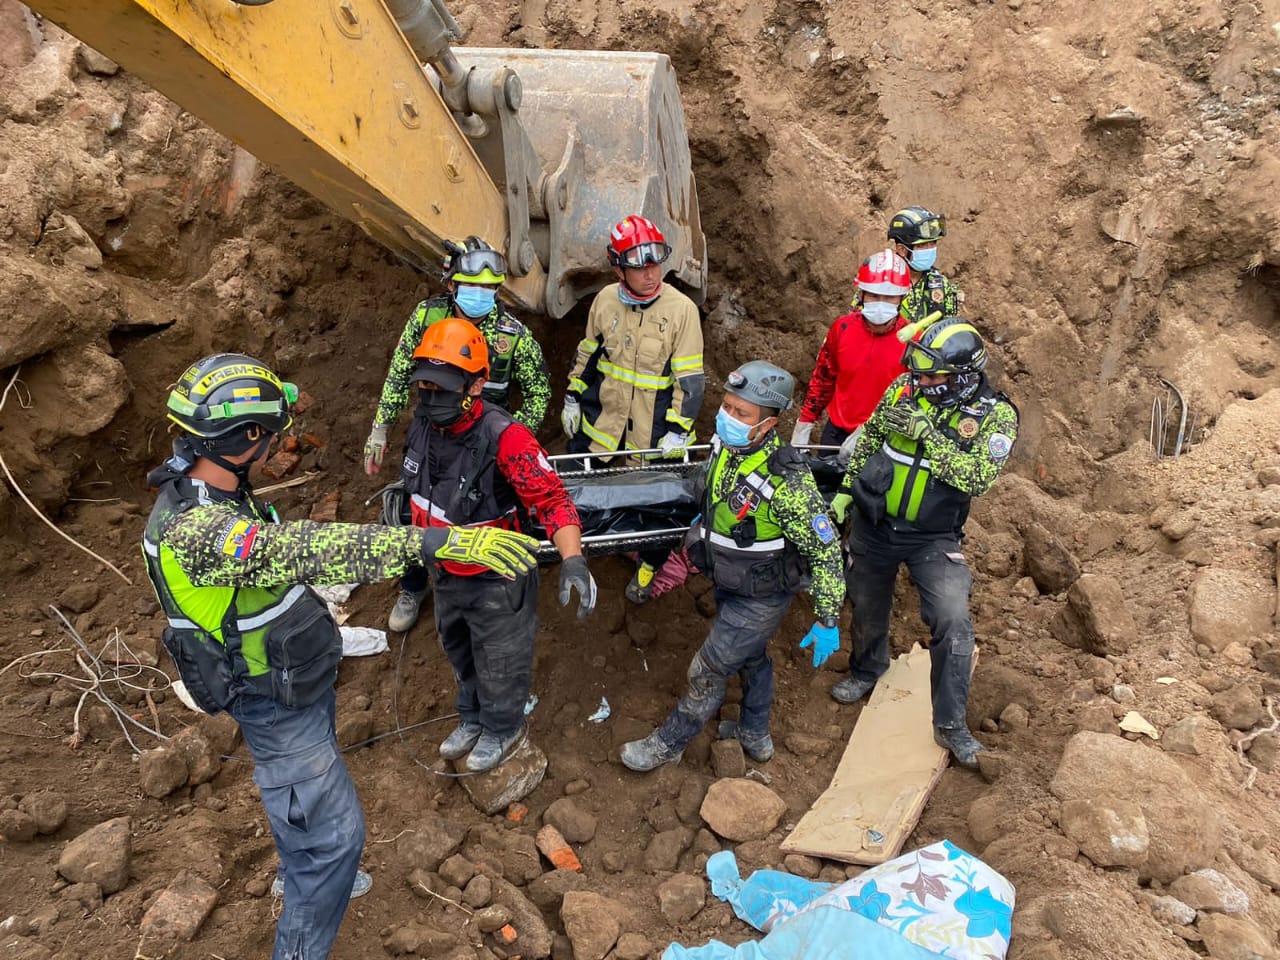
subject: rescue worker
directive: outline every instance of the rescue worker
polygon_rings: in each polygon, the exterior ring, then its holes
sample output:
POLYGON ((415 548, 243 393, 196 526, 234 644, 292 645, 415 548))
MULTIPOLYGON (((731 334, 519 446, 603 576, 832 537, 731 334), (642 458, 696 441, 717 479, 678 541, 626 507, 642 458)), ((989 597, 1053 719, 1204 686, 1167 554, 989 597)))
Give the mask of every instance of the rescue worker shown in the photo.
POLYGON ((907 373, 894 381, 865 425, 831 509, 841 524, 854 503, 848 540, 847 590, 853 606, 853 647, 850 677, 834 685, 831 694, 838 702, 852 704, 868 694, 890 665, 889 626, 897 569, 905 563, 920 594, 922 618, 931 630, 931 678, 934 737, 963 766, 974 767, 983 745, 971 735, 966 718, 975 636, 969 609, 972 578, 961 545, 971 499, 988 491, 1008 462, 1017 435, 1019 415, 1011 401, 991 386, 983 372, 988 356, 979 332, 969 321, 954 316, 933 323, 906 345, 907 373))
POLYGON ((901 314, 909 322, 919 322, 935 311, 947 317, 958 315, 965 300, 960 288, 935 268, 938 250, 938 242, 946 233, 945 217, 919 205, 897 211, 891 218, 887 235, 897 254, 906 260, 911 272, 911 288, 901 304, 901 314))
MULTIPOLYGON (((509 411, 513 383, 519 392, 521 404, 512 417, 536 434, 545 417, 551 394, 549 374, 541 347, 525 324, 508 312, 496 295, 506 278, 507 261, 504 255, 476 236, 468 236, 463 244, 445 241, 448 256, 444 262, 445 294, 419 303, 409 319, 394 351, 365 450, 364 464, 367 475, 379 473, 386 449, 388 427, 396 421, 409 402, 411 379, 415 366, 413 355, 427 326, 449 316, 473 322, 484 334, 492 367, 482 395, 488 405, 497 405, 509 411)), ((389 616, 388 628, 395 632, 406 632, 416 623, 430 584, 425 568, 414 566, 402 579, 400 592, 389 616)))
POLYGON ((367 892, 372 880, 358 869, 364 841, 364 819, 356 792, 341 758, 335 735, 335 683, 343 646, 338 627, 311 585, 370 582, 398 575, 412 563, 445 559, 480 564, 509 579, 535 568, 534 539, 501 529, 408 528, 300 521, 281 523, 274 509, 255 498, 247 476, 252 465, 265 456, 272 439, 291 425, 290 405, 298 392, 255 359, 235 353, 208 356, 188 368, 167 398, 168 418, 181 430, 171 458, 147 476, 159 494, 143 535, 146 570, 169 622, 162 639, 195 703, 208 713, 229 712, 238 723, 254 760, 254 779, 271 826, 283 874, 284 904, 277 928, 273 958, 327 958, 350 897, 367 892))
MULTIPOLYGON (((473 324, 451 317, 428 327, 414 355, 416 366, 411 378, 419 385, 419 405, 410 429, 403 470, 415 525, 519 528, 518 508, 537 516, 562 558, 559 584, 561 605, 568 603, 572 589, 579 594, 578 617, 584 618, 595 608, 596 586, 582 554, 579 516, 563 485, 532 433, 500 407, 486 403, 481 397, 489 370, 485 337, 473 324)), ((436 631, 456 675, 459 724, 440 745, 440 756, 450 761, 465 757, 464 768, 472 773, 489 770, 501 763, 524 736, 524 708, 530 691, 537 618, 538 573, 533 569, 510 583, 474 563, 444 562, 433 567, 436 631)))
MULTIPOLYGON (((698 309, 688 297, 663 281, 671 249, 660 229, 645 217, 629 216, 612 228, 606 254, 619 281, 599 291, 592 304, 584 333, 571 368, 561 419, 569 453, 619 453, 631 450, 658 449, 660 457, 679 457, 695 441, 694 424, 704 396, 703 342, 698 309)), ((655 569, 666 559, 667 551, 645 551, 625 594, 634 603, 647 601, 655 569)))
POLYGON ((825 411, 829 419, 819 439, 822 445, 840 446, 868 418, 889 384, 904 372, 902 343, 895 334, 907 323, 898 310, 911 285, 907 263, 889 248, 865 259, 856 274, 857 295, 852 312, 837 319, 830 328, 819 351, 803 404, 790 440, 793 446, 809 445, 815 424, 825 411))
POLYGON ((723 704, 728 678, 738 673, 744 688, 739 721, 720 724, 721 738, 737 737, 748 757, 763 763, 775 753, 769 727, 774 684, 772 662, 767 649, 798 591, 811 591, 816 621, 799 646, 812 649, 815 669, 839 648, 838 616, 844 597, 838 537, 826 513, 826 506, 803 456, 782 441, 775 429, 780 413, 792 405, 795 378, 774 364, 756 359, 729 374, 704 482, 702 519, 692 526, 687 540, 692 561, 714 581, 718 611, 708 637, 689 665, 689 688, 662 725, 643 739, 624 744, 621 755, 624 766, 640 772, 679 761, 685 748, 723 704))

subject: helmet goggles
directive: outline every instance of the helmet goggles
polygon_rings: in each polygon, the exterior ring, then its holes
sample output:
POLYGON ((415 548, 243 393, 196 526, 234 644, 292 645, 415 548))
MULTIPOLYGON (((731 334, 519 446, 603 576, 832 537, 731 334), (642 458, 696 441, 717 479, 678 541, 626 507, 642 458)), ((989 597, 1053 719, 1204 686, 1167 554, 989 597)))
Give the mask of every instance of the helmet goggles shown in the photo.
POLYGON ((287 415, 290 406, 298 401, 299 391, 295 384, 285 381, 281 383, 283 398, 267 401, 249 396, 215 404, 195 403, 176 392, 170 393, 167 403, 169 409, 183 416, 197 420, 213 422, 235 418, 245 419, 258 416, 273 417, 287 415))
POLYGON ((616 265, 626 268, 638 269, 646 266, 664 263, 669 257, 673 248, 665 242, 646 242, 633 247, 619 254, 615 254, 616 260, 616 265))
POLYGON ((917 224, 916 228, 919 238, 913 245, 936 242, 946 234, 945 215, 935 213, 932 217, 926 218, 917 224))
POLYGON ((507 261, 503 253, 490 249, 478 249, 460 252, 453 255, 449 262, 449 279, 461 282, 499 284, 504 282, 507 269, 507 261))

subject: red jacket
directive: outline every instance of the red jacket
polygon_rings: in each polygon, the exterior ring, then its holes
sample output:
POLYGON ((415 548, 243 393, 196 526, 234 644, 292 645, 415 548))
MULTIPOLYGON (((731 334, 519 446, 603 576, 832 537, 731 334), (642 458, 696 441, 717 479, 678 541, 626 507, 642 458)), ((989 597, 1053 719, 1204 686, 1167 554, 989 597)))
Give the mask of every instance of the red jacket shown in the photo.
POLYGON ((843 430, 851 432, 867 420, 892 381, 906 370, 902 361, 905 347, 895 334, 907 322, 900 317, 885 334, 874 334, 869 329, 858 310, 837 319, 832 325, 820 349, 799 418, 803 422, 816 422, 825 409, 832 424, 843 430))

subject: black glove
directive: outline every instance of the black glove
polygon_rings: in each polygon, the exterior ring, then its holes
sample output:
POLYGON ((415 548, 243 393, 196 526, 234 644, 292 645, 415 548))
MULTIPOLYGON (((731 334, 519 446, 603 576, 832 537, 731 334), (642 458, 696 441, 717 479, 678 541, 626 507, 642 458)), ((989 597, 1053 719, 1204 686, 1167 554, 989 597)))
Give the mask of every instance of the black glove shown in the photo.
POLYGON ((562 561, 559 584, 559 601, 562 606, 567 606, 571 596, 571 590, 576 589, 580 597, 577 614, 578 619, 584 619, 593 612, 596 603, 597 593, 596 583, 590 573, 585 559, 581 554, 566 558, 562 561))

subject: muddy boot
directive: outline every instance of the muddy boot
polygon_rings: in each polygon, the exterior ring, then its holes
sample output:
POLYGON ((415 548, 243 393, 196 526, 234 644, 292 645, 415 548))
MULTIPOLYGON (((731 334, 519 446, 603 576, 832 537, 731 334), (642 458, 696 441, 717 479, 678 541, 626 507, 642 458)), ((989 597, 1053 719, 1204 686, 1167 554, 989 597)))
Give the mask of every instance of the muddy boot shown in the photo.
POLYGON ((740 729, 737 721, 728 720, 719 722, 718 735, 720 739, 737 739, 741 744, 744 754, 755 762, 764 763, 771 759, 775 752, 771 735, 767 732, 760 734, 752 734, 744 732, 740 729))
POLYGON ((641 562, 631 580, 625 588, 625 597, 634 604, 643 604, 649 600, 656 571, 655 567, 645 562, 641 562))
POLYGON ((421 606, 429 592, 428 588, 420 592, 401 590, 394 606, 389 616, 388 628, 391 632, 402 633, 411 629, 418 620, 421 606))
POLYGON ((488 771, 500 765, 524 739, 527 730, 523 725, 515 731, 505 736, 500 736, 488 731, 483 732, 468 756, 464 764, 466 770, 475 773, 488 771))
POLYGON ((853 704, 869 694, 875 686, 876 680, 866 680, 850 677, 835 684, 831 689, 830 694, 837 701, 844 704, 853 704))
MULTIPOLYGON (((369 892, 373 884, 373 880, 370 874, 358 869, 349 898, 355 899, 363 896, 369 892)), ((276 898, 282 898, 284 894, 284 876, 278 872, 270 888, 271 895, 276 898)))
POLYGON ((621 760, 628 769, 639 772, 647 772, 667 763, 678 763, 684 751, 674 751, 663 742, 656 730, 642 740, 625 743, 621 752, 621 760))
POLYGON ((934 742, 948 750, 957 763, 967 768, 976 769, 978 765, 977 755, 987 749, 971 734, 967 726, 952 728, 934 728, 934 742))
POLYGON ((478 724, 461 722, 439 746, 439 755, 446 760, 456 760, 466 755, 475 747, 483 732, 482 727, 478 724))

